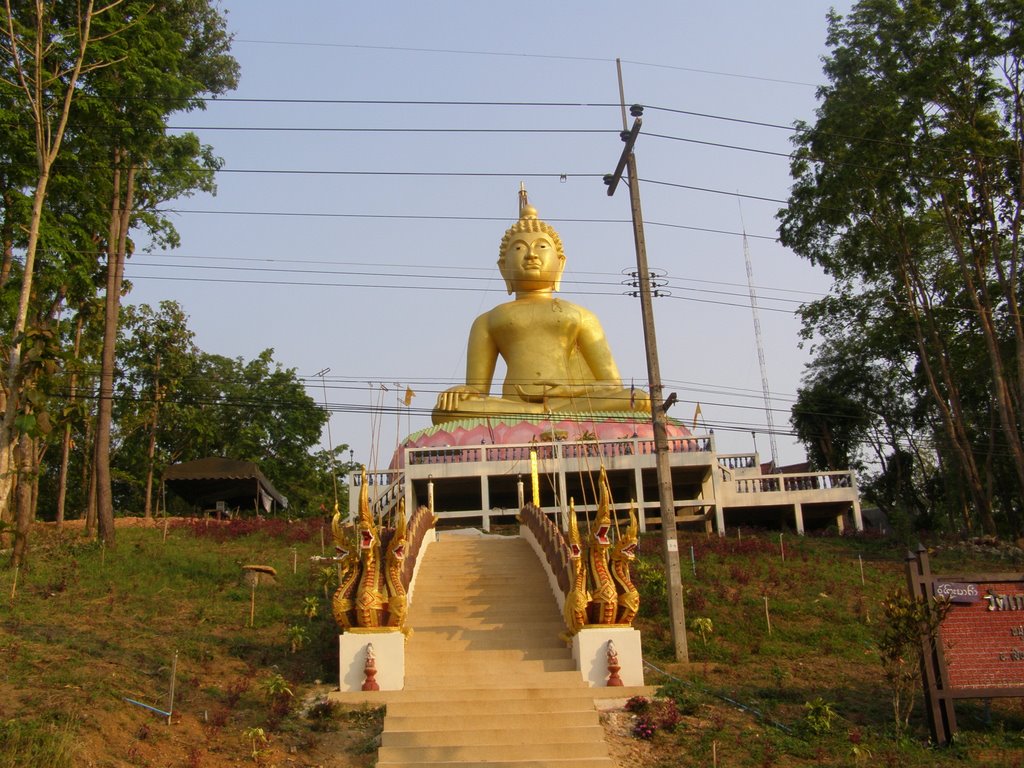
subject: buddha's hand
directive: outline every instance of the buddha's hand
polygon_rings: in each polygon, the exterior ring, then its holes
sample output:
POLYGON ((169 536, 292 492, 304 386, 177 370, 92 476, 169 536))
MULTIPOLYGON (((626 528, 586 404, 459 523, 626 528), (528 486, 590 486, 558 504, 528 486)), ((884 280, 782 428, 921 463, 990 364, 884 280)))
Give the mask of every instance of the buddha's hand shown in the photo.
POLYGON ((622 393, 621 386, 607 385, 599 382, 571 384, 552 382, 538 382, 535 384, 527 387, 516 385, 516 389, 520 397, 525 401, 538 402, 548 399, 567 399, 606 396, 613 393, 622 393))
POLYGON ((526 402, 541 402, 548 399, 583 397, 588 393, 588 386, 580 384, 563 384, 552 382, 538 382, 532 385, 514 385, 519 398, 526 402))
POLYGON ((466 385, 462 385, 451 388, 440 393, 437 399, 435 410, 443 412, 454 412, 460 410, 462 402, 469 399, 483 399, 484 396, 478 391, 466 385))

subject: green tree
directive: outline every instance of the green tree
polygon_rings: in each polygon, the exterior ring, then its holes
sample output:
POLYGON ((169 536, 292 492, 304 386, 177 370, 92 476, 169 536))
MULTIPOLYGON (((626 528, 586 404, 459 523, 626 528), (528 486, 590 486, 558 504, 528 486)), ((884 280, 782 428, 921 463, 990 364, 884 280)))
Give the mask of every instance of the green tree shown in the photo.
POLYGON ((236 86, 237 64, 228 52, 231 39, 221 18, 205 0, 126 0, 120 9, 127 31, 104 41, 119 62, 94 79, 92 97, 80 102, 93 130, 82 134, 83 144, 92 150, 84 155, 104 159, 111 172, 104 187, 107 214, 105 231, 106 279, 106 305, 95 442, 96 501, 100 534, 108 543, 114 540, 110 455, 116 337, 125 262, 131 252, 128 232, 135 226, 144 226, 157 241, 174 246, 178 237, 168 219, 157 211, 157 204, 198 191, 214 192, 214 172, 220 165, 207 147, 202 147, 194 135, 170 136, 166 133, 167 119, 173 112, 203 107, 200 95, 221 93, 236 86))
MULTIPOLYGON (((32 435, 15 426, 20 414, 22 421, 33 416, 31 403, 26 404, 22 388, 34 375, 23 367, 34 363, 23 359, 23 349, 29 337, 29 321, 38 246, 50 179, 62 148, 74 100, 82 93, 81 78, 110 64, 95 54, 96 35, 92 25, 110 13, 120 2, 116 0, 97 10, 92 0, 61 3, 15 3, 5 0, 0 25, 0 81, 3 91, 3 103, 10 115, 27 123, 35 172, 29 180, 18 175, 6 178, 6 184, 28 185, 32 202, 27 219, 27 231, 17 304, 7 345, 3 395, 3 417, 0 421, 0 519, 9 518, 11 493, 15 476, 30 477, 33 465, 32 435)), ((30 523, 30 497, 23 486, 19 491, 12 561, 17 564, 24 560, 30 523)), ((20 138, 25 135, 15 128, 16 150, 6 159, 17 160, 29 144, 20 138)), ((17 194, 4 194, 5 210, 16 211, 17 194)))
POLYGON ((156 310, 147 305, 123 307, 118 359, 122 374, 119 380, 115 400, 116 430, 118 441, 116 466, 126 475, 142 481, 139 486, 144 517, 150 518, 153 512, 152 493, 154 478, 169 462, 165 451, 157 449, 164 444, 165 421, 175 426, 176 397, 190 377, 195 375, 197 351, 194 341, 194 332, 188 328, 186 314, 177 302, 163 301, 156 310))
MULTIPOLYGON (((326 451, 315 451, 328 415, 306 391, 294 369, 286 369, 273 359, 273 350, 267 349, 251 360, 197 352, 192 370, 180 380, 180 385, 161 402, 162 422, 156 453, 166 464, 215 456, 256 462, 265 475, 289 500, 290 510, 305 511, 319 509, 320 503, 329 509, 333 503, 331 468, 335 466, 341 478, 350 465, 340 457, 347 446, 338 446, 333 463, 326 451)), ((126 477, 140 478, 139 468, 127 469, 133 457, 139 457, 139 448, 126 447, 118 450, 117 466, 125 468, 126 477)), ((140 446, 136 433, 131 445, 140 446)))
MULTIPOLYGON (((1013 478, 1017 499, 1024 490, 1024 453, 1020 425, 1024 377, 1024 331, 1019 316, 1022 152, 1022 17, 1019 4, 1002 0, 861 0, 846 17, 830 14, 825 76, 814 125, 799 124, 791 171, 795 181, 787 208, 780 212, 782 242, 832 275, 835 295, 844 302, 857 301, 872 331, 864 337, 882 347, 898 344, 923 392, 927 411, 918 417, 931 424, 945 464, 955 469, 973 510, 966 523, 991 533, 1019 526, 1016 509, 1001 508, 986 488, 996 476, 1013 478)), ((842 323, 842 313, 804 314, 817 328, 842 323)))

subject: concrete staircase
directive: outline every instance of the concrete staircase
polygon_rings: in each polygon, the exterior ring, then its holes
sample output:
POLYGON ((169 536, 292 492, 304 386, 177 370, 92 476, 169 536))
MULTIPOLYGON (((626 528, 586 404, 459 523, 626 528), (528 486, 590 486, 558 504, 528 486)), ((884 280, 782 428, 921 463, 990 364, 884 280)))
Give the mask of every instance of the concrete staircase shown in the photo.
POLYGON ((424 553, 407 622, 415 631, 406 646, 406 689, 389 698, 377 766, 465 766, 486 764, 492 768, 540 768, 544 766, 572 768, 613 768, 594 703, 594 691, 584 683, 564 643, 557 637, 564 625, 540 562, 524 538, 469 535, 446 532, 424 553))

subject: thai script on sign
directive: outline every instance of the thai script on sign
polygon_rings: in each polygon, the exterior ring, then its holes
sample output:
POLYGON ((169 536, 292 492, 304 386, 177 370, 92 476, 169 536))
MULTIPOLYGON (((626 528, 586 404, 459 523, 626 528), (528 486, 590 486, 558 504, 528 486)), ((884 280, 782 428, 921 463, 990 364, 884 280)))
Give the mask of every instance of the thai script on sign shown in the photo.
POLYGON ((987 611, 1024 611, 1024 594, 1008 594, 999 595, 990 590, 984 596, 984 600, 988 602, 987 611))
POLYGON ((947 598, 954 603, 974 603, 980 601, 981 597, 978 588, 977 584, 969 583, 943 582, 936 582, 934 586, 934 592, 936 597, 943 597, 947 598))

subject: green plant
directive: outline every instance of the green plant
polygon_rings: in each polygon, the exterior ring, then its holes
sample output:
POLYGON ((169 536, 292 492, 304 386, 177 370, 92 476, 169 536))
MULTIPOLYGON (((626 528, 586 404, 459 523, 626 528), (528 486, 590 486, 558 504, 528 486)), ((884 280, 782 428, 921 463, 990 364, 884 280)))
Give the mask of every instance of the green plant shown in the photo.
POLYGON ((326 566, 319 568, 316 575, 318 585, 322 588, 325 600, 329 599, 329 594, 332 589, 336 588, 338 576, 337 567, 331 566, 326 566))
POLYGON ((286 635, 290 644, 291 653, 296 653, 308 644, 309 640, 309 634, 307 628, 301 625, 293 625, 286 630, 286 635))
POLYGON ((251 751, 251 756, 254 761, 258 761, 263 752, 263 748, 269 743, 264 729, 260 727, 250 727, 243 730, 242 734, 244 739, 248 740, 251 751))
POLYGON ((923 643, 934 644, 937 638, 938 630, 950 607, 948 599, 927 600, 908 595, 899 588, 892 590, 882 604, 883 617, 877 643, 885 678, 891 690, 892 711, 897 734, 903 733, 908 726, 921 673, 919 658, 920 649, 923 643))
POLYGON ((314 595, 304 597, 303 608, 303 613, 307 619, 311 621, 314 618, 319 614, 319 598, 314 595))
POLYGON ((714 630, 712 619, 707 617, 699 617, 693 619, 690 624, 690 629, 699 633, 703 644, 706 648, 708 640, 708 636, 712 634, 714 630))
POLYGON ((269 705, 269 713, 267 721, 268 727, 275 728, 290 711, 294 700, 294 694, 285 678, 278 673, 272 673, 260 684, 269 705))
POLYGON ((854 760, 855 765, 860 765, 867 762, 872 758, 872 750, 862 743, 863 738, 860 730, 854 729, 849 732, 848 737, 850 744, 850 753, 854 760))
POLYGON ((820 696, 804 704, 804 723, 809 730, 817 736, 831 731, 833 720, 837 715, 833 704, 825 701, 820 696))
POLYGON ((272 701, 281 698, 292 698, 294 695, 292 691, 288 686, 288 682, 280 673, 271 673, 261 682, 260 686, 268 700, 272 701))

